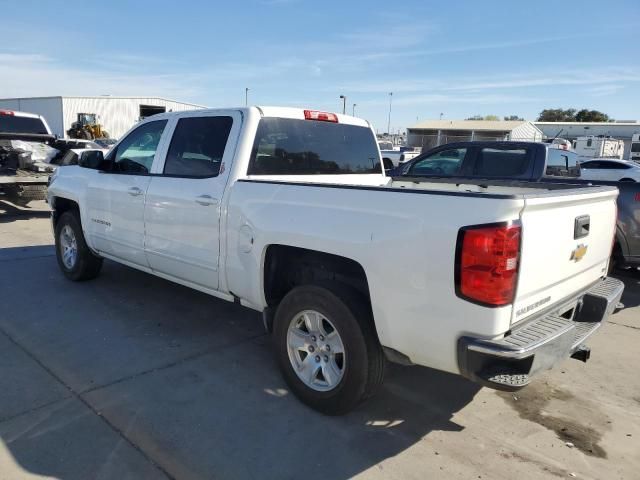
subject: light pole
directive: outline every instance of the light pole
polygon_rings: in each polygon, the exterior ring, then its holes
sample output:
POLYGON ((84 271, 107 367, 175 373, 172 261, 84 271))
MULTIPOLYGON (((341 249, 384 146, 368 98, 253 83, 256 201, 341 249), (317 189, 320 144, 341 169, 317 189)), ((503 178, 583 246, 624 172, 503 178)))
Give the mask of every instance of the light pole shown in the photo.
POLYGON ((438 119, 442 120, 443 114, 444 113, 440 113, 440 118, 438 119))
POLYGON ((391 115, 392 101, 392 97, 393 93, 391 91, 389 94, 389 107, 388 120, 388 124, 387 133, 390 134, 390 127, 391 115))
POLYGON ((338 98, 342 99, 343 103, 343 114, 347 113, 346 112, 346 101, 347 97, 344 95, 340 95, 340 97, 338 98))
POLYGON ((248 106, 248 95, 249 89, 247 86, 245 89, 245 106, 248 106))
POLYGON ((352 116, 355 116, 355 107, 358 105, 354 103, 352 106, 352 116))

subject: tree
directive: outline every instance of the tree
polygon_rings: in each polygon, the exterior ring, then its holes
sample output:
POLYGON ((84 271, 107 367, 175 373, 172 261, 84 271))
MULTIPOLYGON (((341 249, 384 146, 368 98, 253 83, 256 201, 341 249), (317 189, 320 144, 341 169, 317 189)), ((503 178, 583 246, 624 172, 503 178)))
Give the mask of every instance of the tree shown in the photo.
POLYGON ((524 121, 524 118, 520 117, 517 115, 512 115, 508 116, 505 116, 504 119, 506 121, 524 121))
POLYGON ((546 109, 541 112, 538 118, 538 121, 554 122, 607 122, 612 120, 607 114, 594 110, 582 109, 578 111, 575 109, 568 109, 564 110, 559 108, 560 109, 546 109))
POLYGON ((580 122, 607 122, 611 120, 608 115, 604 113, 594 110, 582 109, 576 113, 575 117, 575 121, 580 122))
POLYGON ((554 122, 570 122, 575 120, 576 109, 570 109, 564 110, 560 108, 558 109, 544 109, 540 114, 537 121, 554 122))

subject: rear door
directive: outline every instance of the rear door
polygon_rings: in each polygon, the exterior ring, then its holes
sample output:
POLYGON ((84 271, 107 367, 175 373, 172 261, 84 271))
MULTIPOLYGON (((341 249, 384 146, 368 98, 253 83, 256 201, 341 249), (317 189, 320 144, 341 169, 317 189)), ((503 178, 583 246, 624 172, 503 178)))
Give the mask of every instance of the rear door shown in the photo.
POLYGON ((137 266, 149 267, 144 252, 144 214, 145 196, 151 179, 150 174, 157 151, 161 150, 163 141, 167 138, 163 134, 167 125, 167 119, 145 122, 129 133, 109 154, 106 159, 112 165, 108 171, 101 171, 94 175, 88 186, 86 203, 89 220, 85 228, 95 249, 137 266))
POLYGON ((606 274, 615 229, 617 189, 599 189, 578 193, 574 192, 570 195, 546 195, 526 199, 524 208, 521 214, 522 238, 519 277, 512 321, 519 321, 586 288, 606 274))
POLYGON ((151 180, 146 199, 145 216, 146 237, 145 242, 146 255, 150 266, 154 271, 209 289, 217 289, 219 281, 218 275, 219 261, 221 204, 241 126, 241 114, 236 111, 218 111, 206 114, 195 112, 182 115, 177 119, 164 162, 160 162, 151 180))

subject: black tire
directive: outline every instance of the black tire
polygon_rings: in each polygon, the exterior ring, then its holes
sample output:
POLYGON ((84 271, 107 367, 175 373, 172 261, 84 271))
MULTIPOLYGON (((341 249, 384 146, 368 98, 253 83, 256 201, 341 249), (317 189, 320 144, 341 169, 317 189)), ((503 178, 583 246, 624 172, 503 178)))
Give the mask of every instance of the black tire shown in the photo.
POLYGON ((616 241, 613 248, 608 267, 607 275, 610 276, 619 268, 624 264, 622 252, 622 249, 619 242, 616 241))
POLYGON ((296 287, 287 294, 278 306, 275 317, 273 332, 277 358, 286 382, 290 388, 303 403, 324 414, 331 415, 340 415, 348 412, 374 393, 377 386, 382 383, 385 365, 385 358, 374 329, 370 307, 358 292, 348 286, 335 282, 318 285, 307 285, 296 287), (299 378, 289 358, 287 346, 287 336, 289 325, 296 315, 305 310, 315 310, 329 319, 340 335, 345 351, 344 373, 338 385, 329 391, 319 391, 308 386, 299 378))
POLYGON ((59 267, 65 276, 69 279, 75 281, 82 281, 92 279, 98 276, 102 267, 103 259, 95 255, 88 247, 84 237, 79 219, 76 213, 71 211, 67 211, 61 215, 56 224, 55 231, 55 237, 56 255, 59 267), (75 237, 77 246, 77 254, 76 261, 70 269, 64 262, 62 256, 61 238, 62 232, 65 226, 71 228, 75 237))

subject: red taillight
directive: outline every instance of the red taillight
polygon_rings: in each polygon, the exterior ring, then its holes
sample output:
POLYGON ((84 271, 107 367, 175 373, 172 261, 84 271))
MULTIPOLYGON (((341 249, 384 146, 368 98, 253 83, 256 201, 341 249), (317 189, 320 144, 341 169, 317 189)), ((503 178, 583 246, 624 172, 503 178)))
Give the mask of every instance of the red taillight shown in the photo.
POLYGON ((463 298, 487 306, 500 306, 512 303, 514 299, 518 274, 521 231, 520 225, 492 225, 466 227, 461 229, 458 236, 456 264, 456 293, 463 298))
POLYGON ((337 115, 333 113, 325 112, 310 110, 304 110, 304 116, 306 120, 312 120, 329 122, 338 123, 338 119, 337 115))
POLYGON ((640 192, 636 192, 638 193, 635 193, 634 200, 638 202, 640 202, 640 192))
POLYGON ((0 115, 6 115, 13 116, 15 115, 14 111, 6 110, 0 110, 0 115))

